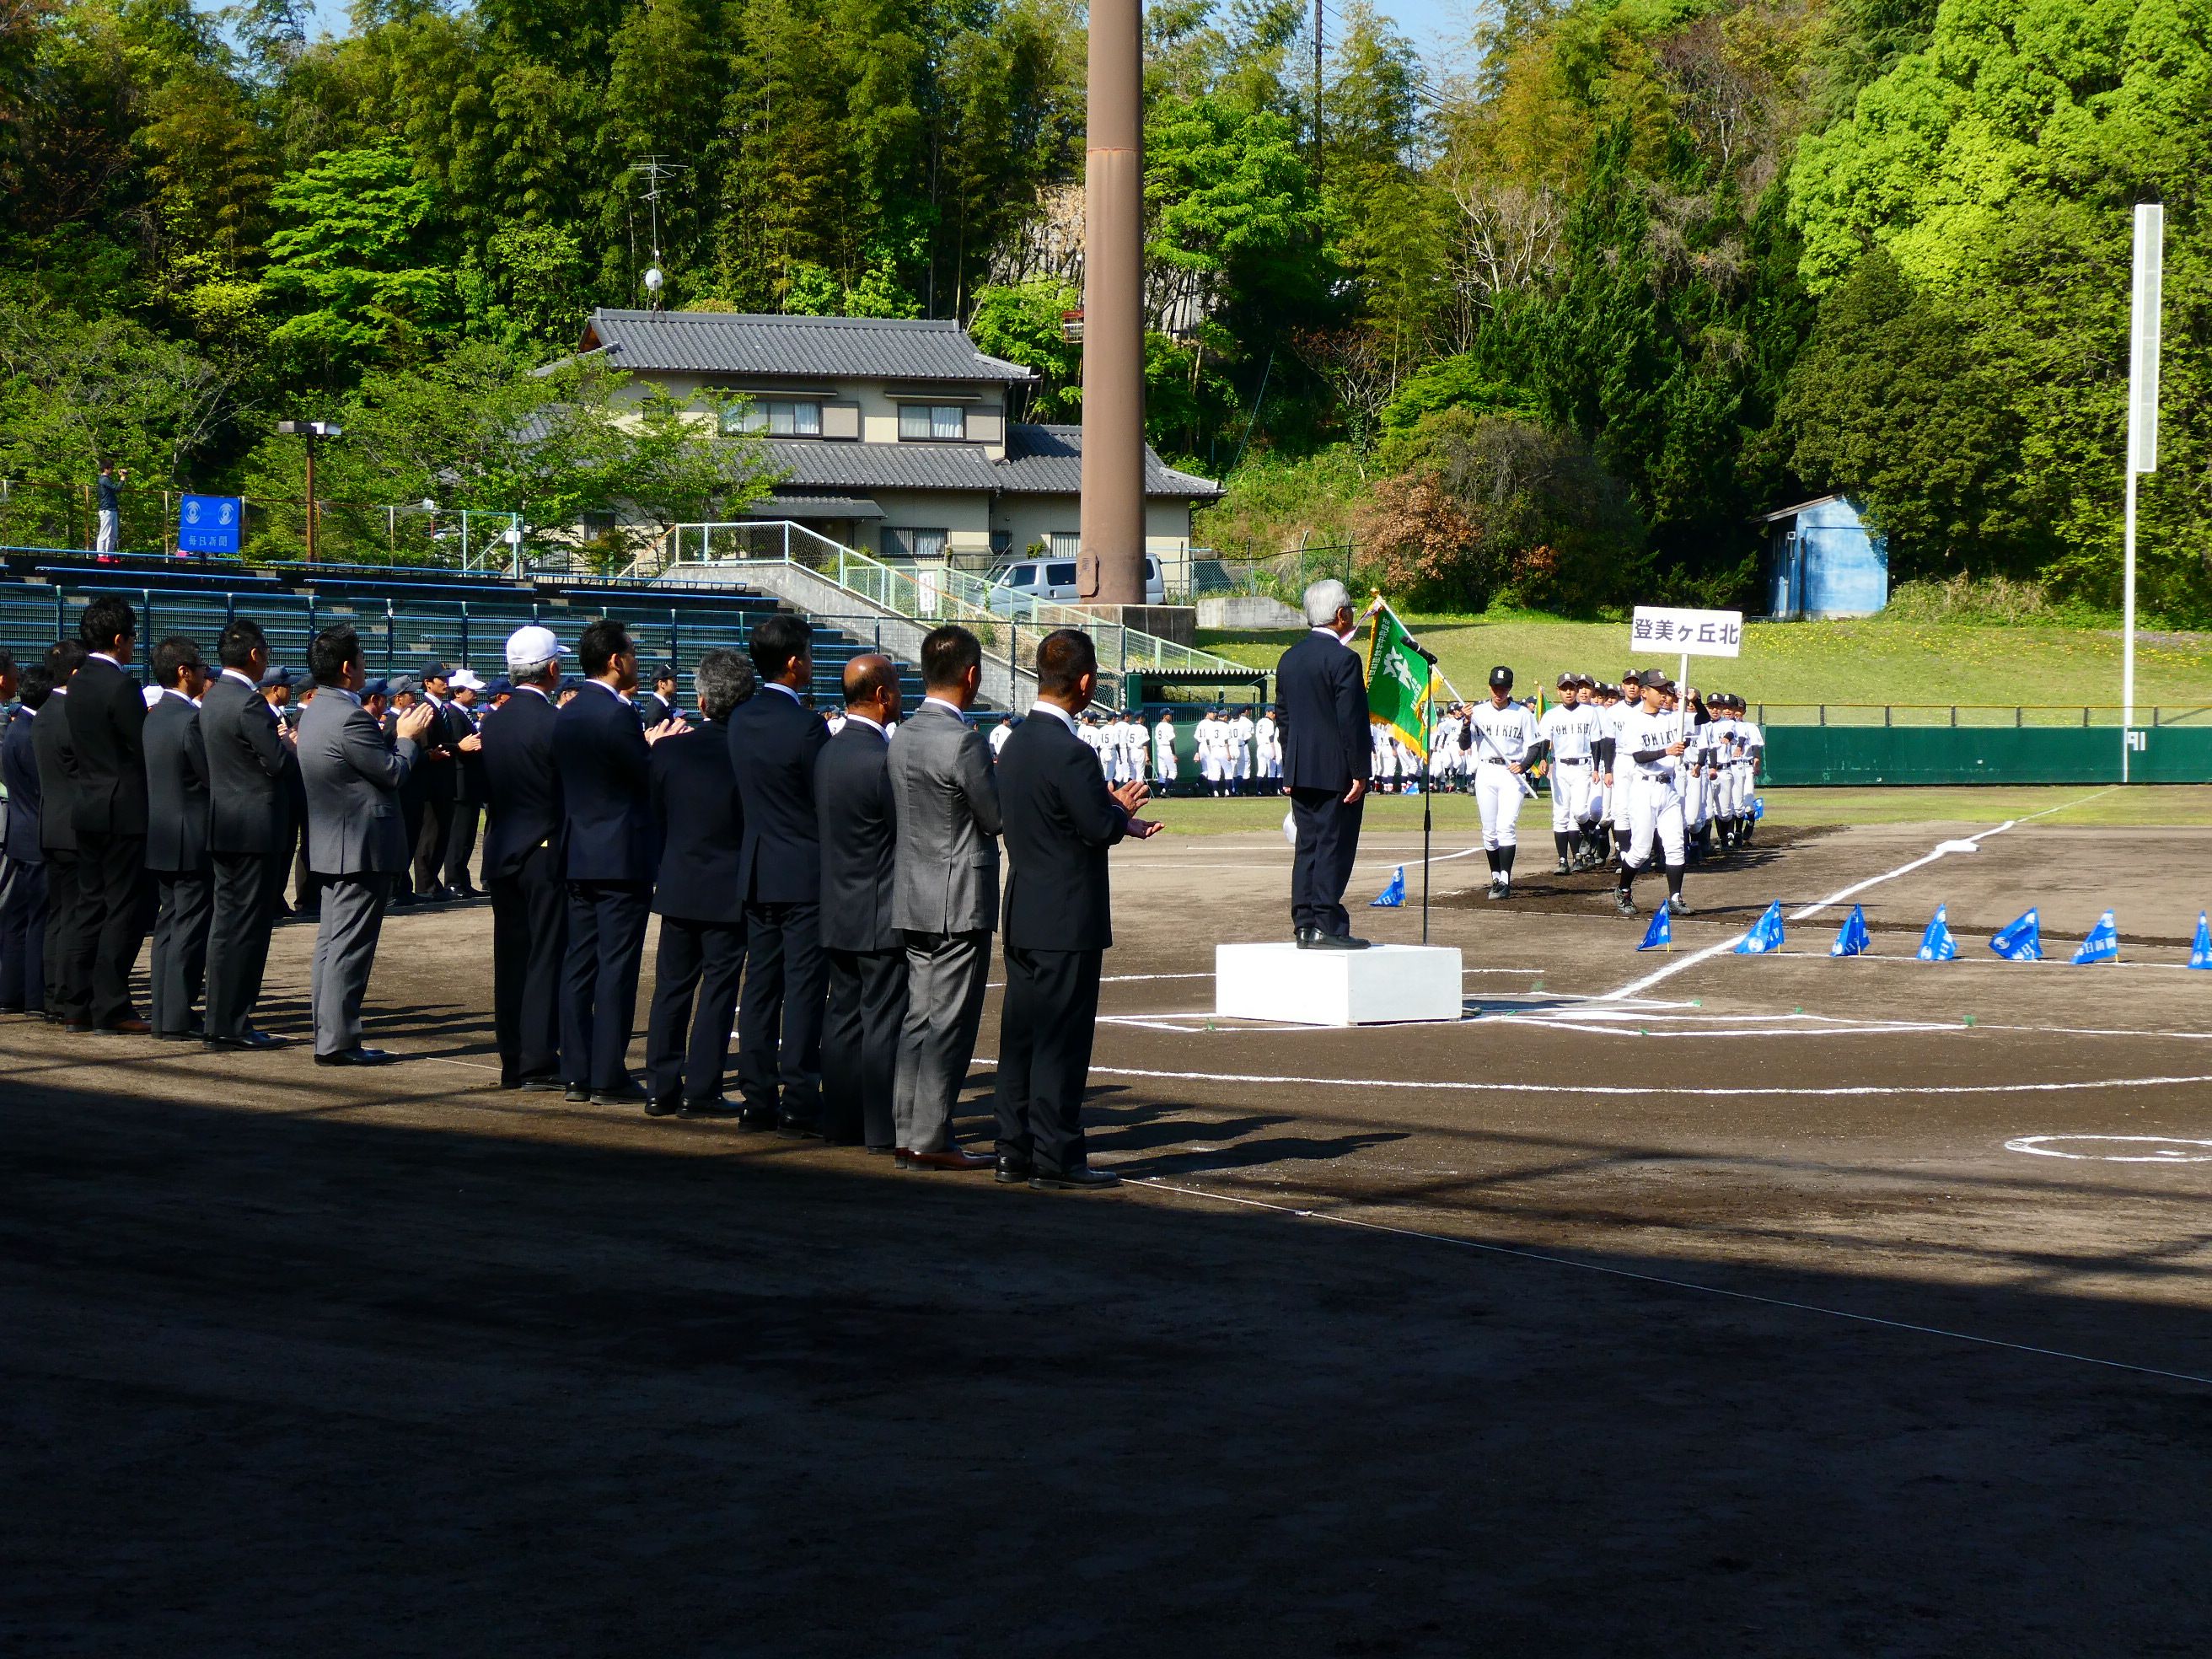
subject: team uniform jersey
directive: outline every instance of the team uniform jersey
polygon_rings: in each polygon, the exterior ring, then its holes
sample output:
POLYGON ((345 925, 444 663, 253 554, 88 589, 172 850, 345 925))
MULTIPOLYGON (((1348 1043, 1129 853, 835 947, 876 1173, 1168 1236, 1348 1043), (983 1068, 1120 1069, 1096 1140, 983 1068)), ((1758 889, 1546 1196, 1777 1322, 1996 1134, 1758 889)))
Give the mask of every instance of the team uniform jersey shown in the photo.
POLYGON ((1645 713, 1639 708, 1624 721, 1617 741, 1616 776, 1632 776, 1630 823, 1631 844, 1624 862, 1635 870, 1648 866, 1656 839, 1668 868, 1680 867, 1686 859, 1683 777, 1686 757, 1671 757, 1663 751, 1677 741, 1686 741, 1684 716, 1679 712, 1645 713), (1638 760, 1636 756, 1649 753, 1651 758, 1638 760))
POLYGON ((1152 731, 1152 745, 1154 776, 1161 783, 1173 783, 1177 777, 1177 759, 1176 749, 1176 731, 1170 720, 1164 718, 1152 731))
POLYGON ((1502 708, 1488 702, 1477 705, 1468 713, 1466 741, 1475 764, 1475 786, 1486 851, 1517 846, 1517 817, 1526 794, 1520 775, 1509 769, 1524 764, 1532 748, 1539 740, 1537 722, 1528 708, 1510 701, 1502 708))
POLYGON ((1012 727, 1009 722, 1002 721, 990 733, 988 742, 994 757, 1000 752, 1010 738, 1012 727))
POLYGON ((1547 710, 1538 724, 1538 734, 1549 748, 1553 831, 1560 835, 1574 830, 1583 817, 1593 778, 1593 748, 1598 726, 1594 708, 1564 702, 1547 710))

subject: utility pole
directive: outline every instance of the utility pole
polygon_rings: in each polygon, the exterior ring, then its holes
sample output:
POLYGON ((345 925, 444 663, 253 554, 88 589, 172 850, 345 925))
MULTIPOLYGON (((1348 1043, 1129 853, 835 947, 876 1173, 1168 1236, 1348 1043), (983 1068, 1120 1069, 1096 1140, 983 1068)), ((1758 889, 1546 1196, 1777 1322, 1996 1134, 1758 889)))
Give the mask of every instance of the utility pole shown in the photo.
POLYGON ((1313 152, 1312 172, 1316 187, 1321 180, 1322 168, 1322 79, 1324 42, 1323 0, 1313 0, 1313 152))
POLYGON ((316 461, 320 441, 342 436, 342 428, 335 423, 323 421, 282 421, 276 428, 279 434, 301 436, 305 445, 305 464, 306 562, 312 565, 317 561, 318 525, 318 502, 316 485, 316 461))
POLYGON ((1080 533, 1077 595, 1085 604, 1135 606, 1144 601, 1145 494, 1141 210, 1143 185, 1141 0, 1091 0, 1089 19, 1085 249, 1080 533))

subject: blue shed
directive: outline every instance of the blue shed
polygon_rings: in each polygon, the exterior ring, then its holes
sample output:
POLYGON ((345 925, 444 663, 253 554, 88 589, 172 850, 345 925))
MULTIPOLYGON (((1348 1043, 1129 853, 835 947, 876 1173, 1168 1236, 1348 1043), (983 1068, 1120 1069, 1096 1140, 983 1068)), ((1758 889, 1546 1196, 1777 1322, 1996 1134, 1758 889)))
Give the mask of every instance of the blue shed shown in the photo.
POLYGON ((1868 530, 1859 507, 1842 495, 1832 495, 1760 516, 1769 532, 1767 590, 1769 615, 1782 621, 1871 616, 1885 609, 1889 590, 1884 538, 1868 530))

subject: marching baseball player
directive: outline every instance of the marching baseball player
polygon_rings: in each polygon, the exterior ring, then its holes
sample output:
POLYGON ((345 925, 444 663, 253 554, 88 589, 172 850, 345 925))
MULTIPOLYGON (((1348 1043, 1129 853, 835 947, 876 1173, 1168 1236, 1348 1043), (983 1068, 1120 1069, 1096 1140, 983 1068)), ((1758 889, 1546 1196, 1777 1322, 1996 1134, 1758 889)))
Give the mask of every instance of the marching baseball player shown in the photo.
POLYGON ((1240 708, 1231 723, 1231 775, 1236 793, 1248 793, 1246 787, 1252 775, 1252 744, 1255 724, 1249 709, 1240 708))
POLYGON ((1616 775, 1632 776, 1630 836, 1623 854, 1615 906, 1625 917, 1636 915, 1632 896, 1633 878, 1651 864, 1656 842, 1669 889, 1666 906, 1676 915, 1690 913, 1680 894, 1686 852, 1680 770, 1689 744, 1686 734, 1686 710, 1673 707, 1674 688, 1662 675, 1651 672, 1642 677, 1642 710, 1626 716, 1621 725, 1615 757, 1616 775))
POLYGON ((1263 708, 1254 723, 1253 736, 1255 774, 1260 783, 1259 793, 1272 795, 1280 793, 1281 763, 1278 727, 1271 710, 1263 708))
POLYGON ((1166 793, 1176 781, 1178 766, 1176 744, 1176 731, 1170 711, 1164 709, 1161 718, 1152 729, 1152 738, 1154 780, 1161 793, 1166 793))
POLYGON ((1549 756, 1553 826, 1557 856, 1556 874, 1567 875, 1581 855, 1582 825, 1591 784, 1595 714, 1592 708, 1578 700, 1583 677, 1571 672, 1561 675, 1557 683, 1560 698, 1541 717, 1536 728, 1549 756))
POLYGON ((1530 792, 1522 775, 1542 749, 1535 721, 1527 708, 1511 699, 1514 675, 1509 666, 1494 666, 1489 677, 1490 701, 1472 709, 1468 724, 1476 764, 1475 789, 1483 829, 1483 844, 1492 872, 1488 897, 1496 901, 1509 898, 1517 839, 1517 821, 1522 801, 1530 792))

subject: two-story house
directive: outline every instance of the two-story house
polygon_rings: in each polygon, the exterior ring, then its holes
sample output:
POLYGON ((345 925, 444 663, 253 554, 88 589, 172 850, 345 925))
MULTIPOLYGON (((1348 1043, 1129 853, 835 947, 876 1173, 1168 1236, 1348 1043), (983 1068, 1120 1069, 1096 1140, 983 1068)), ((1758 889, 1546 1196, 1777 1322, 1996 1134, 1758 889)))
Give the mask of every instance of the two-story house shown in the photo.
MULTIPOLYGON (((845 544, 892 560, 978 563, 1037 549, 1073 556, 1079 520, 1080 428, 1024 422, 1014 418, 1036 375, 1023 366, 985 355, 954 322, 602 309, 592 313, 580 346, 687 408, 703 409, 702 392, 745 397, 732 421, 763 435, 779 482, 750 516, 794 520, 845 544)), ((1188 564, 1193 507, 1219 497, 1216 483, 1169 468, 1146 450, 1146 544, 1170 575, 1188 564)))

